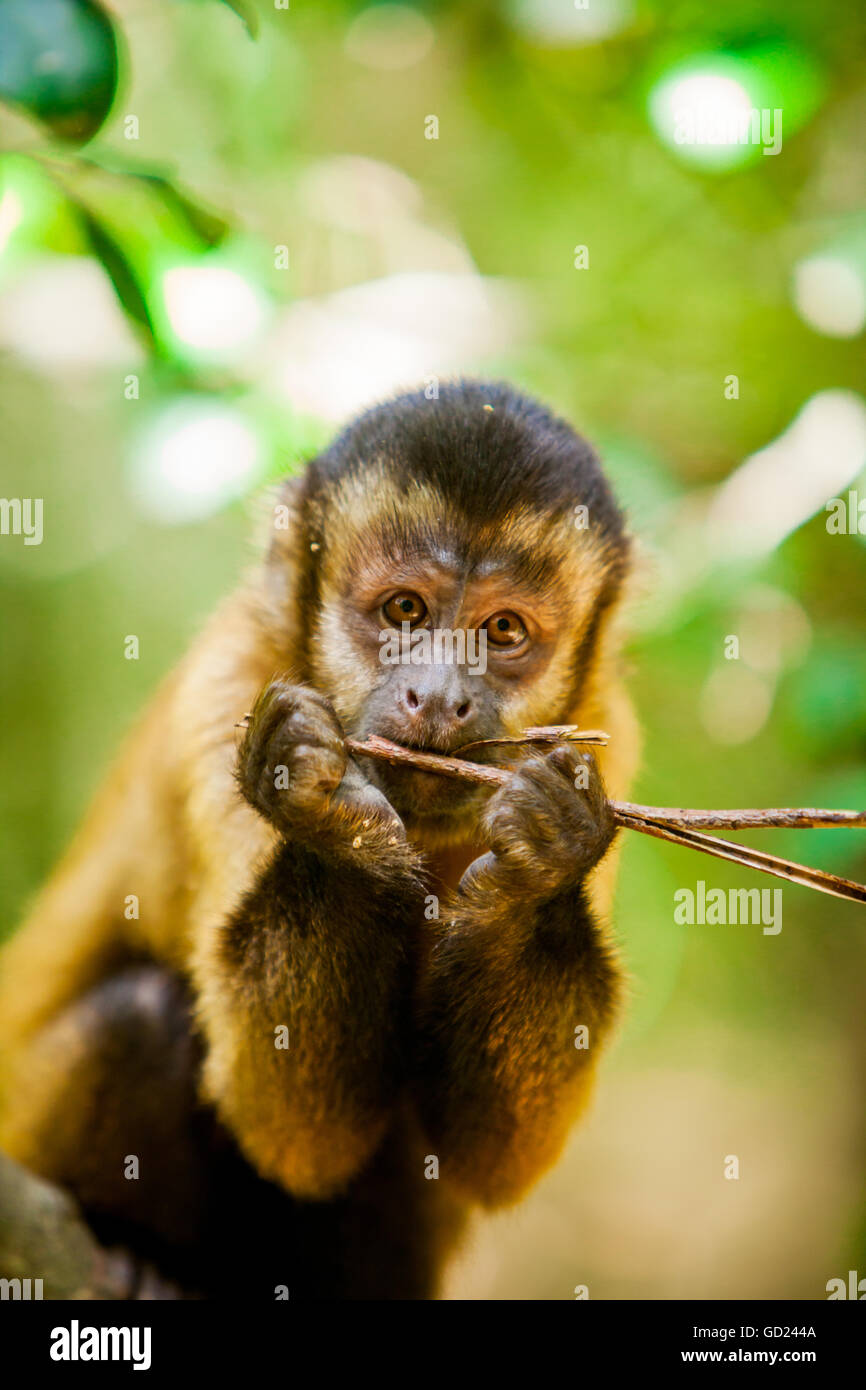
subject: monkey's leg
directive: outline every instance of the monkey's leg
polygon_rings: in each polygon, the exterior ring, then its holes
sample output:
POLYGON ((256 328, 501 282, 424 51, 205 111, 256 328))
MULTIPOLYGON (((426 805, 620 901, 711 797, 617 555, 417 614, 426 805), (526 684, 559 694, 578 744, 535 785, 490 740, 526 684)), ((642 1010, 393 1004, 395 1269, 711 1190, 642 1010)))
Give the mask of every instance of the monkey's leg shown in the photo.
POLYGON ((163 1247, 179 1247, 194 1240, 202 1217, 205 1189, 195 1093, 198 1051, 191 1029, 186 992, 178 979, 160 966, 144 965, 128 967, 87 992, 41 1029, 18 1055, 4 1119, 4 1144, 22 1163, 73 1192, 103 1242, 124 1244, 159 1263, 163 1247))
POLYGON ((585 878, 609 844, 612 833, 599 777, 588 792, 574 790, 575 756, 563 750, 527 764, 489 805, 486 822, 493 851, 469 869, 453 902, 443 906, 443 925, 420 986, 418 1106, 443 1177, 465 1196, 491 1207, 517 1199, 557 1158, 570 1126, 588 1097, 594 1062, 615 1011, 619 990, 619 971, 612 951, 590 910, 585 878))

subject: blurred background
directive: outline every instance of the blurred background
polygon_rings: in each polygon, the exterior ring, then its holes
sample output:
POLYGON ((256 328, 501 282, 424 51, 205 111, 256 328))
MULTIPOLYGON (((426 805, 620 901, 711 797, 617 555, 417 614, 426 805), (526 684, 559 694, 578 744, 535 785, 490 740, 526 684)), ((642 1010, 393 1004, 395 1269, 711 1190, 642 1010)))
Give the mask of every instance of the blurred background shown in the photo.
MULTIPOLYGON (((351 412, 398 388, 465 373, 508 377, 552 403, 601 449, 643 547, 629 658, 647 740, 634 800, 686 806, 866 806, 866 533, 866 422, 863 337, 866 320, 866 10, 849 0, 827 12, 805 0, 701 7, 688 0, 434 0, 410 4, 282 0, 0 0, 0 490, 5 498, 44 498, 43 543, 2 534, 2 931, 11 932, 73 830, 122 735, 253 553, 255 499, 268 481, 299 468, 351 412), (845 501, 846 530, 827 530, 834 497, 845 501), (139 637, 139 660, 124 659, 127 636, 139 637)), ((449 1281, 450 1298, 569 1299, 579 1283, 595 1298, 824 1298, 828 1279, 866 1272, 864 909, 786 883, 783 927, 675 925, 673 892, 685 886, 776 888, 778 882, 641 836, 626 836, 616 918, 633 997, 590 1115, 558 1167, 517 1211, 480 1221, 449 1281), (740 1179, 725 1179, 727 1156, 739 1157, 740 1179)), ((862 831, 775 831, 752 835, 752 843, 863 880, 866 868, 862 831)))

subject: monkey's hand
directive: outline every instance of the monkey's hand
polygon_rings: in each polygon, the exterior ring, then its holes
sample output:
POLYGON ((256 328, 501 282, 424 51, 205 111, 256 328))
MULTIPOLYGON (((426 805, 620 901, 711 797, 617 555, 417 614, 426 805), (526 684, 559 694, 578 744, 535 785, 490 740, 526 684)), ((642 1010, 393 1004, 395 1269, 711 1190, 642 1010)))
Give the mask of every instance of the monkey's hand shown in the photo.
POLYGON ((383 794, 365 779, 347 753, 343 731, 331 704, 316 690, 278 679, 270 683, 258 697, 238 756, 237 779, 244 798, 287 839, 306 844, 324 857, 345 856, 369 865, 382 861, 393 865, 409 853, 403 824, 383 794))
POLYGON ((488 803, 483 820, 484 837, 492 849, 470 865, 461 881, 461 890, 498 885, 525 900, 550 898, 578 885, 609 849, 616 828, 593 755, 562 746, 544 757, 529 760, 515 772, 509 784, 496 793, 488 803))

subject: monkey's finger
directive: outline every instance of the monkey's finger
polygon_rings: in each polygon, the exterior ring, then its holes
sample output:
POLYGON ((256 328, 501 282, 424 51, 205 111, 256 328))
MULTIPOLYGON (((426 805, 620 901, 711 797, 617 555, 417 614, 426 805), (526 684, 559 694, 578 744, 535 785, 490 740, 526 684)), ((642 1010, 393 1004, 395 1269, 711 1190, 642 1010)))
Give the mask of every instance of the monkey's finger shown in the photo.
POLYGON ((488 851, 471 862, 460 879, 458 886, 458 892, 464 893, 476 880, 488 873, 496 867, 497 861, 496 856, 492 851, 488 851))
POLYGON ((345 774, 332 800, 333 807, 345 807, 365 819, 370 818, 378 820, 388 828, 390 832, 402 840, 406 837, 404 824, 384 794, 375 786, 367 780, 353 760, 349 760, 345 774))
POLYGON ((601 818, 610 818, 613 825, 612 813, 610 810, 602 776, 596 760, 592 753, 564 747, 548 754, 548 762, 559 770, 570 783, 572 788, 583 795, 591 808, 594 815, 601 818))
POLYGON ((278 748, 275 755, 275 767, 285 766, 288 778, 288 787, 296 803, 312 803, 334 795, 340 786, 344 776, 347 760, 344 750, 320 744, 292 743, 283 755, 278 748))
POLYGON ((343 732, 336 714, 328 701, 316 692, 281 681, 275 681, 263 694, 257 702, 247 740, 249 747, 255 743, 267 747, 274 738, 278 744, 287 745, 291 743, 325 747, 345 761, 346 756, 343 732))
POLYGON ((523 860, 527 844, 531 844, 537 854, 552 853, 561 839, 569 808, 550 799, 550 775, 540 762, 537 768, 527 768, 515 775, 509 786, 495 795, 488 804, 483 817, 485 835, 496 857, 508 861, 523 860))
POLYGON ((548 753, 545 760, 549 766, 556 768, 563 776, 573 783, 577 772, 582 768, 586 769, 587 777, 587 785, 592 784, 599 785, 601 781, 600 774, 596 761, 592 753, 583 751, 573 746, 562 746, 548 753))
MULTIPOLYGON (((578 753, 570 749, 562 749, 524 766, 504 795, 513 805, 513 812, 523 824, 524 830, 541 851, 554 855, 571 854, 578 861, 599 857, 616 834, 616 824, 605 794, 600 774, 591 755, 578 753), (578 780, 579 772, 586 774, 578 780)), ((514 819, 506 812, 504 824, 514 819)))

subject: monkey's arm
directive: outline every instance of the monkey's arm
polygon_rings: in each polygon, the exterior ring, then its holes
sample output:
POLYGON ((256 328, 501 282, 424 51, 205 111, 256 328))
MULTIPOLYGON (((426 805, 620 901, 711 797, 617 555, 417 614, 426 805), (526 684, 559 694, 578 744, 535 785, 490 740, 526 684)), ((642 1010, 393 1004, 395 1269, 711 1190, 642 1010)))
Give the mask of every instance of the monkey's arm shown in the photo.
POLYGON ((205 1090, 259 1172, 303 1197, 323 1197, 339 1190, 373 1152, 387 1123, 405 1055, 405 1000, 408 988, 407 924, 417 911, 418 891, 414 861, 400 823, 386 801, 347 766, 341 733, 329 705, 312 691, 275 681, 258 702, 239 759, 238 778, 243 796, 281 832, 274 852, 227 921, 214 932, 197 965, 200 1019, 206 1041, 205 1090))
POLYGON ((582 759, 564 749, 528 764, 489 805, 485 821, 491 852, 469 868, 452 903, 443 906, 443 922, 420 985, 418 1004, 419 1033, 418 1105, 441 1175, 465 1195, 490 1207, 514 1201, 554 1162, 589 1091, 595 1059, 617 1008, 620 975, 615 958, 589 905, 586 876, 610 844, 613 832, 600 780, 589 758, 589 789, 575 790, 574 774, 582 759))

